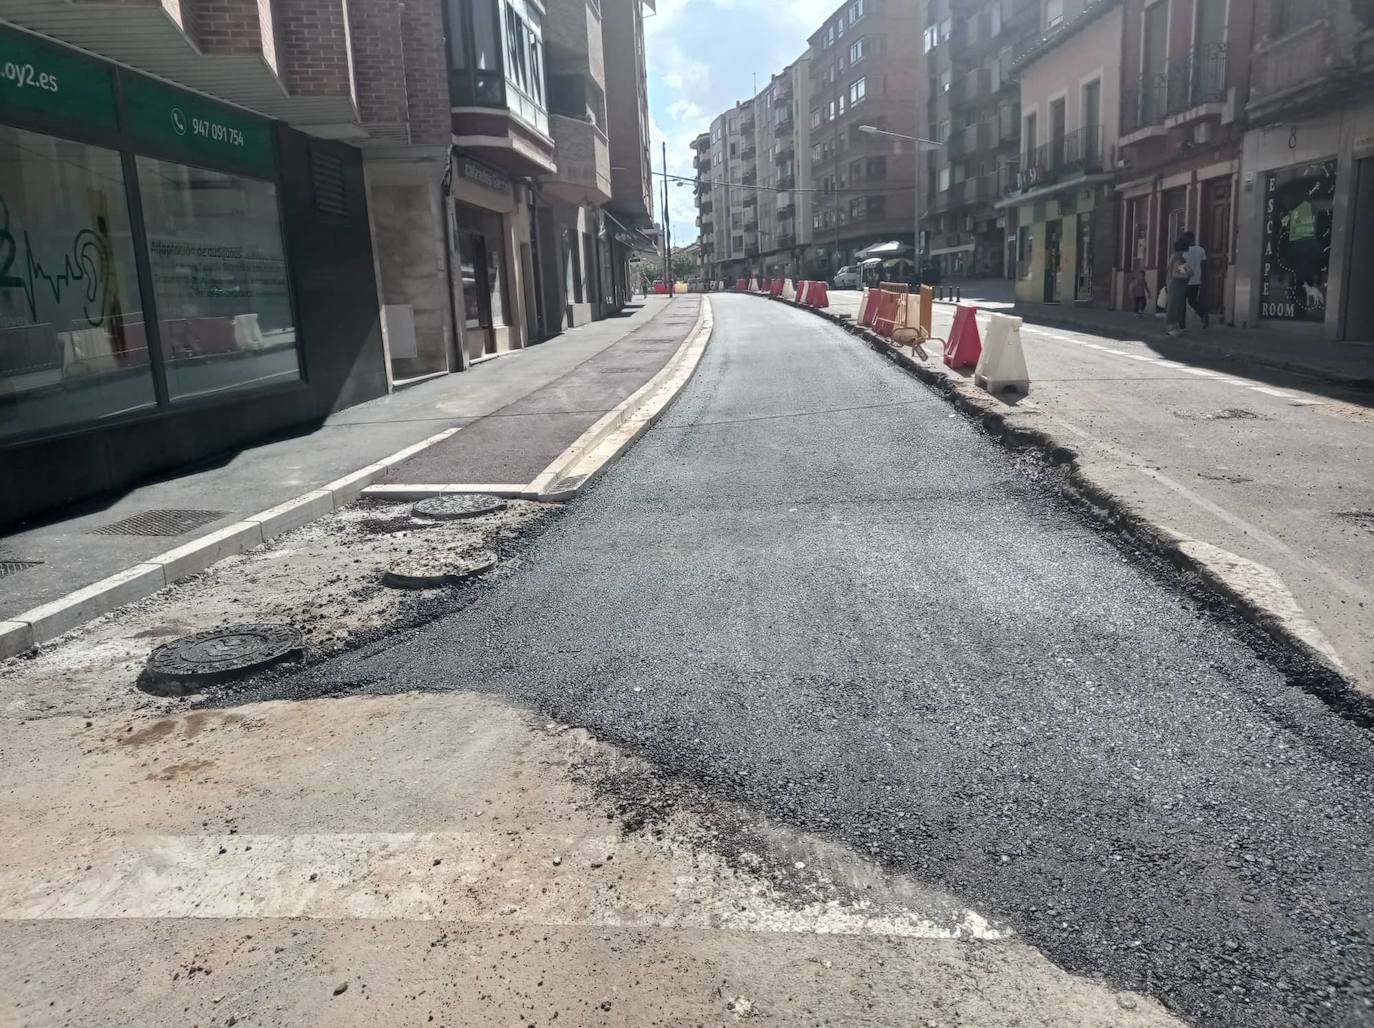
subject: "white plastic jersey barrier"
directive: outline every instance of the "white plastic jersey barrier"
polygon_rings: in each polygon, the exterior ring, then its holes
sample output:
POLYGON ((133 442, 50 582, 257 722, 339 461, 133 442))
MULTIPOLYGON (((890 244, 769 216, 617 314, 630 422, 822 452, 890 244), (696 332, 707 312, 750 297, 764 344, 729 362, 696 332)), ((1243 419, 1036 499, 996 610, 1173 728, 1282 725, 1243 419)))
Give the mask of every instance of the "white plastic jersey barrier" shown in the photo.
POLYGON ((974 374, 974 383, 990 393, 996 393, 1013 388, 1022 394, 1029 393, 1029 379, 1021 341, 1022 318, 998 314, 993 314, 974 374))
POLYGON ((785 279, 781 295, 782 299, 791 301, 796 299, 796 292, 791 278, 785 279))
POLYGON ((751 292, 759 292, 759 284, 757 278, 749 278, 747 289, 751 292))

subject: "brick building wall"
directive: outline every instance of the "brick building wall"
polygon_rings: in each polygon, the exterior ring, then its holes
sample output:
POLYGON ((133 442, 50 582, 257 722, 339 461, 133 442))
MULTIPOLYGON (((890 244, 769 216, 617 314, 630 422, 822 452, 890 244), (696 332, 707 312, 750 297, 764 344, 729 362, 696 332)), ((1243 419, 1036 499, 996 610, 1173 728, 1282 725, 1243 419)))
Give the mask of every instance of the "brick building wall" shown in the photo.
POLYGON ((322 96, 351 94, 353 89, 348 18, 346 0, 279 0, 278 8, 285 82, 291 94, 306 96, 322 96))

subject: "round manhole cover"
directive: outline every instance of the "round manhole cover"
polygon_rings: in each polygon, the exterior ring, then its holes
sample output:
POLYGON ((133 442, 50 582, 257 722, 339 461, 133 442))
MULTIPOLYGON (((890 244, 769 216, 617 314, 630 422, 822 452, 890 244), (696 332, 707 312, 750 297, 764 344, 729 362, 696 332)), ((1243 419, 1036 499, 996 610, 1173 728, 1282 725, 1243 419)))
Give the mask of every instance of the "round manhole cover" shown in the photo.
POLYGON ((196 691, 201 687, 227 681, 303 655, 303 640, 300 632, 291 626, 268 624, 243 624, 199 632, 160 646, 151 653, 146 664, 146 679, 165 695, 176 695, 196 691))
POLYGON ((437 520, 452 520, 470 518, 498 511, 505 506, 505 500, 490 494, 475 493, 477 494, 447 494, 426 499, 415 504, 413 511, 414 516, 437 520))
POLYGON ((454 557, 434 558, 417 557, 400 562, 384 572, 381 582, 388 587, 400 589, 434 589, 455 585, 472 576, 486 572, 496 566, 499 557, 490 550, 477 550, 454 557))

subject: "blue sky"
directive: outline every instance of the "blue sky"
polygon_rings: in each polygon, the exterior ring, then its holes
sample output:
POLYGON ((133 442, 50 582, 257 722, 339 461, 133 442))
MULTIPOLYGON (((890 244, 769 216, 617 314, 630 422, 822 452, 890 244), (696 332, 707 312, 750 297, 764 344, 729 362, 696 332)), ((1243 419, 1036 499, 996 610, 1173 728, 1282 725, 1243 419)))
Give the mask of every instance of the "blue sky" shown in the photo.
MULTIPOLYGON (((657 14, 646 11, 645 25, 654 171, 661 171, 661 141, 668 143, 668 173, 693 177, 691 139, 707 129, 713 117, 754 93, 753 74, 761 84, 805 51, 806 39, 841 0, 657 0, 657 14)), ((697 239, 691 186, 676 187, 669 183, 670 205, 675 245, 697 239)), ((661 178, 655 177, 656 218, 661 219, 661 178)))

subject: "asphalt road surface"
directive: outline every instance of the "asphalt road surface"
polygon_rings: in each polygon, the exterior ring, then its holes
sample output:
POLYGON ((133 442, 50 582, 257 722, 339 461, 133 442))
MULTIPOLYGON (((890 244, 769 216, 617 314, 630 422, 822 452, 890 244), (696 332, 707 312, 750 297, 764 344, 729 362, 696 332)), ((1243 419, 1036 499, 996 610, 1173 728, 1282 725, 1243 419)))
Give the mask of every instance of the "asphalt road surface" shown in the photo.
POLYGON ((528 565, 427 629, 337 660, 316 673, 335 690, 475 689, 506 695, 645 754, 698 789, 845 842, 1006 922, 1066 969, 1154 995, 1197 1025, 1374 1025, 1374 830, 1368 801, 1374 757, 1369 734, 1306 694, 1230 620, 1187 596, 1067 509, 1045 484, 922 385, 816 317, 747 297, 715 296, 715 334, 696 376, 661 423, 528 548, 528 565))

